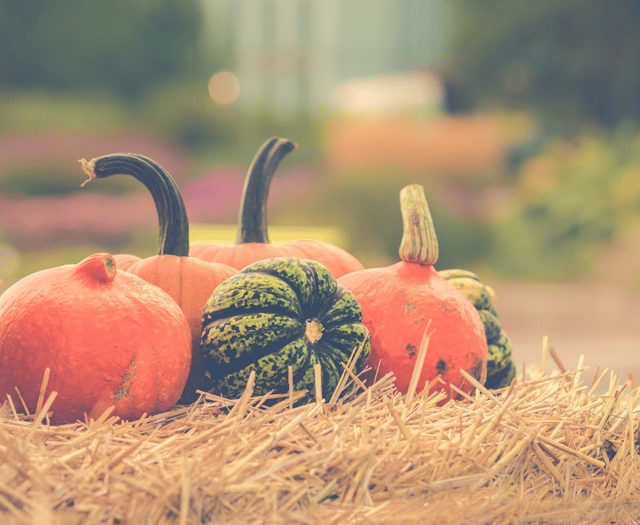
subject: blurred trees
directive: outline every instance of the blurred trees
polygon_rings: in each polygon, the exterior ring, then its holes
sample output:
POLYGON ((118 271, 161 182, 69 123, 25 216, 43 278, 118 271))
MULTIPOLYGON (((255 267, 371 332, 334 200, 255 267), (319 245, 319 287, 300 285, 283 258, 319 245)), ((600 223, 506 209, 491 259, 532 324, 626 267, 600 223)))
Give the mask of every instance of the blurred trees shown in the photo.
POLYGON ((86 2, 82 0, 29 0, 0 0, 0 89, 5 90, 34 88, 53 91, 100 92, 130 101, 138 100, 149 87, 175 77, 196 71, 202 59, 198 47, 201 30, 200 3, 196 0, 111 0, 107 2, 86 2))
POLYGON ((527 110, 539 120, 540 128, 532 138, 511 153, 509 191, 513 202, 493 218, 493 252, 488 263, 496 272, 546 280, 570 279, 593 272, 613 252, 630 263, 627 281, 640 283, 640 269, 631 246, 640 221, 640 158, 637 154, 640 138, 640 3, 636 0, 539 0, 535 2, 512 0, 450 0, 455 7, 450 71, 456 95, 465 102, 467 111, 491 107, 527 110))
POLYGON ((628 118, 640 120, 640 3, 636 0, 538 0, 534 2, 511 0, 452 0, 457 10, 454 27, 454 62, 460 76, 458 90, 473 99, 476 107, 486 101, 539 111, 560 132, 571 135, 577 132, 581 123, 594 122, 611 128, 628 118))
MULTIPOLYGON (((517 189, 517 206, 496 223, 493 265, 501 273, 526 276, 539 279, 562 279, 571 278, 589 271, 599 257, 609 249, 626 245, 624 240, 631 232, 637 232, 640 223, 640 132, 636 126, 620 126, 611 132, 583 132, 573 140, 554 140, 545 145, 542 154, 527 161, 520 171, 517 189)), ((640 278, 636 255, 629 252, 629 263, 635 266, 630 279, 640 278)), ((620 273, 622 269, 619 263, 617 268, 610 268, 608 273, 620 273)))

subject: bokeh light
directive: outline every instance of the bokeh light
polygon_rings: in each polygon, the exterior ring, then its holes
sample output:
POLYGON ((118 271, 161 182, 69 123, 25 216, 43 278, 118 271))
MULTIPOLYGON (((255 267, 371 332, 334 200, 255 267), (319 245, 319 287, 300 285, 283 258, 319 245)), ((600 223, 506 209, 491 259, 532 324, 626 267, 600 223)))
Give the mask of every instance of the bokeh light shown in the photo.
POLYGON ((214 102, 225 105, 230 104, 236 101, 240 92, 240 84, 236 75, 229 71, 221 71, 214 74, 209 80, 208 89, 210 95, 214 102))

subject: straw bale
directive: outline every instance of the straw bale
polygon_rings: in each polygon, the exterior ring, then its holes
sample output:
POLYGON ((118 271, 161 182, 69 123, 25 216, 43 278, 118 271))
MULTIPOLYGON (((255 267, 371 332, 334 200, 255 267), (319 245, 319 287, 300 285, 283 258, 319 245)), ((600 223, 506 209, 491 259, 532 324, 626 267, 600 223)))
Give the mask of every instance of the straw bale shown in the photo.
POLYGON ((507 524, 640 523, 639 429, 640 395, 632 379, 620 383, 613 373, 596 368, 592 374, 580 361, 578 370, 545 373, 543 368, 529 366, 503 391, 489 391, 476 382, 474 393, 440 407, 441 395, 421 393, 404 396, 395 391, 391 375, 366 389, 352 376, 344 385, 344 396, 296 407, 295 401, 304 394, 291 392, 283 398, 253 397, 251 382, 241 399, 232 401, 204 392, 196 403, 135 421, 122 422, 106 413, 99 419, 58 426, 49 426, 46 414, 53 399, 43 399, 38 415, 17 414, 15 400, 7 400, 0 408, 0 524, 109 524, 284 523, 317 524, 386 523, 507 524))

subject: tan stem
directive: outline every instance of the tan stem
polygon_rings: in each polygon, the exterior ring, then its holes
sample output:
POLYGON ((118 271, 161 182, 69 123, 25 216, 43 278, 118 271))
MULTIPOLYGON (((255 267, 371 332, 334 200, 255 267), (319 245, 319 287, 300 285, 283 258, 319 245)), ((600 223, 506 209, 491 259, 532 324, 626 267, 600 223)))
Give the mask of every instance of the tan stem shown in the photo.
POLYGON ((322 338, 323 327, 318 321, 314 320, 307 320, 306 325, 306 335, 310 342, 315 343, 322 338))
POLYGON ((400 193, 400 202, 403 224, 403 234, 399 250, 400 258, 407 262, 416 262, 423 265, 434 265, 438 258, 438 243, 432 219, 422 185, 413 184, 403 188, 400 193))

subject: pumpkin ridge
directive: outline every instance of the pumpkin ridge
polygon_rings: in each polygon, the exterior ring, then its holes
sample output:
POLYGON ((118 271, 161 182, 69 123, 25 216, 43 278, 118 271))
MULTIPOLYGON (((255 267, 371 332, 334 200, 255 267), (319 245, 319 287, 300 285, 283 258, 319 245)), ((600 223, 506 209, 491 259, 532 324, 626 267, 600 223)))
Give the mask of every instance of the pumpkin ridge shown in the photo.
POLYGON ((335 293, 328 304, 316 317, 325 329, 329 329, 337 325, 341 324, 350 320, 354 322, 361 322, 362 318, 360 307, 355 297, 342 286, 338 286, 335 293))
MULTIPOLYGON (((332 355, 334 359, 339 357, 346 365, 352 353, 361 343, 360 338, 356 335, 348 334, 353 341, 352 347, 348 353, 340 350, 340 346, 347 346, 346 334, 341 333, 344 328, 326 328, 324 331, 324 337, 317 344, 318 354, 328 355, 332 355)), ((341 325, 341 327, 348 326, 349 330, 357 332, 358 330, 357 326, 362 323, 354 322, 346 325, 341 325)), ((363 335, 366 331, 366 328, 362 329, 363 335)))
MULTIPOLYGON (((273 346, 280 347, 290 344, 292 340, 300 338, 304 335, 305 329, 304 323, 297 319, 280 315, 272 315, 261 312, 254 314, 237 315, 211 323, 203 334, 215 333, 218 342, 217 346, 207 352, 205 359, 219 367, 226 366, 230 361, 226 354, 231 344, 235 349, 234 361, 238 361, 247 356, 256 356, 263 357, 273 352, 273 346), (250 334, 246 334, 247 326, 252 328, 250 334), (238 346, 238 340, 241 340, 242 346, 238 346)), ((208 342, 209 337, 203 335, 202 341, 205 346, 208 342)))
POLYGON ((333 285, 334 290, 332 294, 327 288, 332 287, 333 277, 330 271, 325 268, 323 277, 319 275, 316 265, 322 263, 309 264, 308 260, 301 260, 290 257, 277 257, 269 260, 259 261, 250 265, 241 271, 238 276, 249 274, 260 274, 275 278, 284 283, 296 296, 302 315, 306 319, 319 319, 325 311, 330 310, 329 306, 333 303, 338 289, 337 285, 333 285), (299 261, 299 266, 305 277, 306 283, 298 283, 285 272, 279 271, 282 266, 294 260, 299 261), (307 297, 302 296, 301 285, 308 289, 307 297))
POLYGON ((318 360, 321 366, 322 387, 323 393, 329 391, 334 391, 337 385, 338 379, 342 374, 335 363, 327 353, 318 354, 318 360))
POLYGON ((307 305, 303 304, 303 312, 306 305, 307 309, 306 314, 307 318, 320 319, 325 311, 329 310, 334 301, 337 290, 337 284, 332 294, 328 288, 334 281, 330 272, 326 270, 327 274, 324 274, 324 280, 318 271, 325 266, 312 265, 305 262, 305 266, 308 270, 311 280, 311 291, 307 305))
MULTIPOLYGON (((265 265, 269 263, 278 264, 293 259, 291 258, 280 257, 273 258, 264 265, 256 266, 260 262, 250 265, 246 271, 244 270, 239 273, 243 274, 247 273, 256 274, 262 274, 277 279, 286 285, 296 296, 298 305, 300 306, 301 317, 308 317, 307 312, 308 301, 302 296, 300 288, 296 282, 286 274, 278 271, 278 268, 265 265)), ((302 269, 305 274, 306 280, 309 281, 311 271, 307 264, 302 269)), ((315 288, 312 288, 308 296, 312 298, 315 288)), ((308 286, 308 282, 303 284, 308 286)))
POLYGON ((318 315, 320 312, 320 303, 319 305, 320 300, 319 295, 321 291, 318 274, 315 270, 315 268, 309 267, 312 280, 310 299, 309 297, 308 311, 310 315, 318 315))
MULTIPOLYGON (((287 283, 279 280, 280 288, 265 284, 264 280, 254 287, 257 274, 261 279, 267 275, 256 272, 252 274, 240 272, 223 282, 211 295, 207 303, 212 308, 204 308, 202 315, 202 324, 205 325, 211 321, 216 320, 237 312, 242 313, 248 313, 256 310, 263 311, 272 310, 276 312, 281 312, 287 316, 302 319, 302 308, 295 293, 287 283)), ((267 276, 272 280, 274 276, 267 276)))
POLYGON ((244 310, 240 313, 233 313, 238 311, 232 307, 217 311, 216 312, 216 317, 209 314, 202 326, 202 332, 208 330, 222 320, 229 317, 231 315, 236 319, 241 319, 244 317, 260 314, 267 314, 278 315, 286 317, 297 322, 303 323, 307 320, 300 317, 290 315, 292 311, 284 309, 280 309, 276 307, 265 308, 255 304, 255 306, 244 310))
POLYGON ((307 351, 305 354, 305 358, 303 363, 297 369, 293 370, 293 381, 294 389, 300 390, 300 387, 295 386, 302 383, 309 370, 309 364, 313 357, 315 357, 315 353, 311 351, 307 351))
POLYGON ((297 302, 300 306, 300 310, 303 318, 306 316, 306 309, 307 301, 305 301, 301 294, 298 286, 291 280, 279 273, 274 270, 270 271, 271 270, 266 268, 252 273, 264 274, 271 277, 276 278, 288 286, 295 295, 297 299, 297 302))
MULTIPOLYGON (((263 358, 277 354, 297 340, 301 338, 301 334, 295 334, 287 340, 281 339, 269 342, 266 346, 254 346, 251 353, 245 353, 241 356, 233 360, 232 363, 217 363, 215 369, 215 373, 211 373, 211 379, 215 381, 232 374, 238 373, 250 365, 263 358)), ((308 347, 305 353, 309 353, 308 347)))
POLYGON ((296 339, 275 353, 260 358, 241 369, 214 380, 218 387, 225 385, 228 390, 241 394, 251 371, 256 371, 256 384, 260 385, 261 390, 278 394, 286 394, 289 390, 288 374, 273 374, 272 369, 280 362, 284 362, 290 365, 293 371, 293 391, 306 390, 305 385, 310 383, 309 371, 314 369, 310 364, 313 359, 315 365, 315 356, 308 349, 301 339, 296 339), (269 363, 269 358, 273 359, 269 363))

